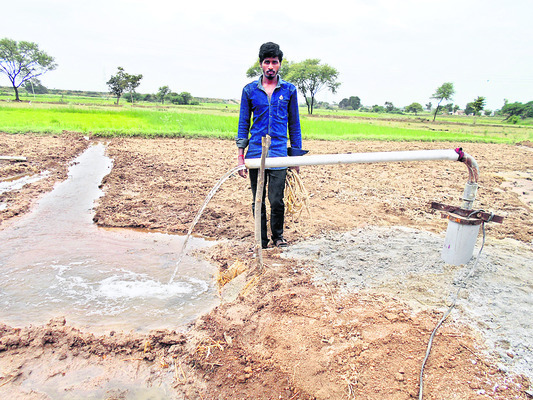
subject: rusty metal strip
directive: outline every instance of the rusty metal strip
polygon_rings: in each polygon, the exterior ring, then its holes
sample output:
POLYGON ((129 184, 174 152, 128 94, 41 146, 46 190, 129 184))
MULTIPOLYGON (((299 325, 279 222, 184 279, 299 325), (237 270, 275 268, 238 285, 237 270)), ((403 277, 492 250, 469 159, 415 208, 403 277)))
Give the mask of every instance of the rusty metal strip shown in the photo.
POLYGON ((435 202, 431 202, 431 208, 434 209, 452 214, 456 214, 456 216, 465 218, 470 219, 470 218, 475 219, 486 222, 490 222, 503 223, 504 217, 482 211, 476 211, 463 209, 459 207, 452 206, 439 203, 435 202))

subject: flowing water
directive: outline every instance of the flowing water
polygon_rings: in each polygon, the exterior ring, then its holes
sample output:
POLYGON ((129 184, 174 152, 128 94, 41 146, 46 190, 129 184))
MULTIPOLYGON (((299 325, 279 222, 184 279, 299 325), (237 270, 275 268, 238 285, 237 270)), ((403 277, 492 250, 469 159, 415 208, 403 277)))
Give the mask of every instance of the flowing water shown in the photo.
POLYGON ((213 277, 217 270, 214 266, 184 255, 180 251, 189 240, 192 248, 204 247, 213 244, 201 239, 158 233, 151 233, 122 229, 100 229, 92 223, 94 201, 103 194, 98 187, 104 177, 112 169, 112 160, 105 156, 105 145, 99 144, 91 147, 75 160, 69 171, 69 177, 42 198, 32 212, 0 232, 0 309, 2 322, 15 326, 44 323, 54 316, 65 316, 70 324, 98 332, 114 329, 145 331, 155 328, 175 328, 190 322, 219 303, 213 277), (172 270, 180 262, 180 271, 175 270, 171 282, 166 283, 172 270))
POLYGON ((169 283, 170 284, 172 283, 178 271, 178 269, 185 254, 186 247, 195 226, 199 220, 203 212, 210 201, 214 195, 218 190, 222 184, 234 174, 240 170, 245 169, 245 165, 240 165, 228 171, 215 185, 208 194, 202 206, 189 227, 188 232, 182 246, 178 260, 176 264, 174 272, 171 277, 169 283))

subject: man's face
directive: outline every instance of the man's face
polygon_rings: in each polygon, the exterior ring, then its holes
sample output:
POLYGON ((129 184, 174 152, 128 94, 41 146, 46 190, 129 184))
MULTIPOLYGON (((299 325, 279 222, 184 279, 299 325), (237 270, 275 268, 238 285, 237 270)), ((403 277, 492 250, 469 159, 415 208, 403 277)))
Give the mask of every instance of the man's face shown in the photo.
POLYGON ((261 66, 261 67, 263 71, 263 76, 270 80, 276 79, 281 63, 280 65, 279 58, 277 57, 269 57, 271 58, 266 58, 262 61, 261 66))

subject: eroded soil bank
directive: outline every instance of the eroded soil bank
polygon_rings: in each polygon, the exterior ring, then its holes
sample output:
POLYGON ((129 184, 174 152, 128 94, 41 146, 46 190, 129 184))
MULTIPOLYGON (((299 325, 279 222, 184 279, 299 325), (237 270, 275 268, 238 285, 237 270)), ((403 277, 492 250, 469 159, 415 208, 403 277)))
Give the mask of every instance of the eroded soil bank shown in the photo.
MULTIPOLYGON (((265 251, 266 272, 240 291, 247 277, 244 273, 222 289, 223 304, 190 326, 144 334, 117 331, 101 335, 79 331, 60 316, 44 326, 0 327, 0 395, 4 398, 80 398, 301 399, 402 399, 417 398, 420 367, 431 331, 439 319, 453 289, 453 274, 440 277, 438 265, 434 279, 424 274, 427 285, 419 290, 407 274, 400 281, 348 290, 342 278, 316 279, 326 263, 348 266, 353 260, 354 241, 364 242, 375 229, 410 229, 424 234, 442 235, 447 222, 428 207, 431 201, 459 206, 467 174, 463 164, 448 162, 302 167, 301 176, 310 194, 309 215, 303 213, 299 222, 287 221, 286 237, 294 245, 284 254, 276 248, 265 251), (299 248, 309 257, 309 243, 324 241, 317 245, 334 247, 337 260, 290 257, 299 248), (359 235, 352 232, 364 232, 358 239, 341 241, 337 235, 359 235)), ((136 227, 184 234, 210 189, 225 172, 235 165, 235 150, 232 141, 196 139, 154 139, 121 138, 108 140, 108 154, 114 161, 113 171, 103 181, 105 196, 99 199, 93 220, 101 226, 136 227)), ((505 216, 504 224, 487 224, 487 236, 493 240, 517 241, 521 257, 531 251, 533 228, 530 197, 533 168, 533 153, 528 146, 435 143, 324 142, 304 142, 311 154, 453 148, 461 146, 480 164, 481 176, 476 206, 505 216)), ((439 330, 424 374, 424 399, 528 399, 529 380, 506 370, 502 354, 490 350, 491 342, 482 334, 477 321, 470 320, 459 310, 439 330)), ((0 164, 0 179, 49 171, 44 178, 17 190, 0 193, 0 228, 6 229, 15 218, 29 211, 33 202, 66 176, 69 162, 91 143, 80 135, 67 132, 62 136, 16 135, 0 134, 0 155, 27 156, 28 162, 0 164)), ((222 272, 236 266, 254 266, 251 200, 247 181, 235 176, 225 183, 209 205, 194 232, 223 242, 197 255, 216 263, 222 272)), ((368 243, 368 250, 363 252, 365 269, 380 268, 381 274, 390 274, 391 268, 383 268, 385 253, 378 264, 370 261, 385 250, 368 243)), ((408 249, 387 263, 399 262, 409 272, 408 249)), ((428 245, 424 240, 414 240, 413 253, 428 245)), ((468 307, 468 296, 478 294, 467 290, 461 307, 468 307)), ((522 357, 512 347, 506 357, 522 357)), ((488 300, 499 301, 496 289, 488 300)), ((531 291, 531 277, 522 289, 531 291)), ((325 247, 316 251, 332 252, 325 247)))

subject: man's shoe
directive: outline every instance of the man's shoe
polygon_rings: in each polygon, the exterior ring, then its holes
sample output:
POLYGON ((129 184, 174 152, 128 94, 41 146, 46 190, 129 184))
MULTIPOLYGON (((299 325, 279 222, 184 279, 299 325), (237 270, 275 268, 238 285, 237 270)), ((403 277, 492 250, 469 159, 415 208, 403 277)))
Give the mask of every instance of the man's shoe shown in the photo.
POLYGON ((288 247, 288 245, 287 241, 283 238, 279 238, 274 241, 274 245, 281 248, 288 247))

